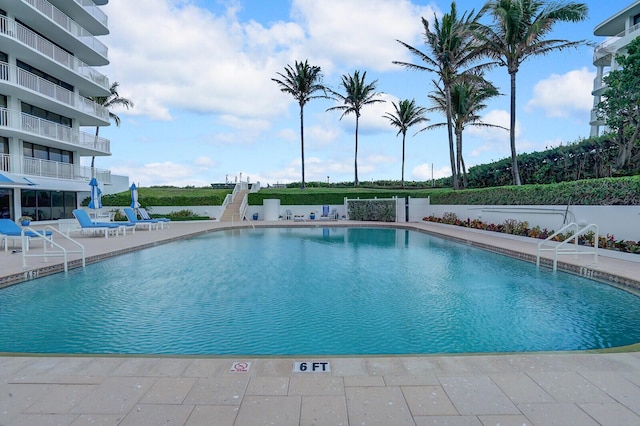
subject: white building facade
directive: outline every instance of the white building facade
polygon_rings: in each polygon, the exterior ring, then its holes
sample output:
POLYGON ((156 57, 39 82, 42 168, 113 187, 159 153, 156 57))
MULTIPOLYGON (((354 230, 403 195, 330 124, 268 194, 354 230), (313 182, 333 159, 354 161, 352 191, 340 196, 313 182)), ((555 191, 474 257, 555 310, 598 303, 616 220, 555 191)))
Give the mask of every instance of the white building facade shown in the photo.
POLYGON ((619 12, 604 21, 594 29, 594 35, 608 37, 605 41, 600 44, 595 48, 594 53, 593 63, 596 68, 596 74, 592 94, 594 98, 593 108, 591 112, 591 130, 590 135, 595 137, 599 135, 604 123, 598 120, 596 114, 596 108, 606 88, 603 78, 611 71, 615 70, 619 67, 615 59, 616 54, 625 54, 625 48, 630 42, 640 35, 640 0, 634 2, 619 12))
POLYGON ((90 98, 110 96, 110 82, 97 68, 108 64, 108 49, 98 38, 109 33, 107 16, 100 7, 107 4, 109 0, 0 0, 0 217, 15 220, 24 215, 39 221, 53 220, 72 217, 72 212, 89 192, 89 181, 94 174, 102 187, 109 187, 112 179, 110 171, 81 166, 81 157, 111 156, 109 140, 95 136, 95 128, 109 125, 109 111, 90 98))

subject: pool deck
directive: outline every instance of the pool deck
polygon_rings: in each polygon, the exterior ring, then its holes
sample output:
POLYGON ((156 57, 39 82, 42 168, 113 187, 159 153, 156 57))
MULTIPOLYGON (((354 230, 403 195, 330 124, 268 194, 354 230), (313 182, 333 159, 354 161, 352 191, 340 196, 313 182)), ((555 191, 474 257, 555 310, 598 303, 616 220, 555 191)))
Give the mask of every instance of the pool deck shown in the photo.
MULTIPOLYGON (((287 357, 51 356, 0 354, 0 425, 247 425, 569 425, 623 425, 640 424, 640 351, 628 348, 615 353, 593 353, 589 352, 353 357, 287 357), (302 361, 304 372, 294 372, 294 367, 302 361)), ((171 223, 170 229, 154 231, 137 230, 135 234, 113 238, 79 237, 90 261, 197 234, 231 227, 217 222, 171 223)), ((535 258, 537 241, 431 223, 402 224, 402 225, 527 259, 535 258)), ((592 256, 562 256, 562 265, 582 275, 634 284, 640 279, 640 256, 632 255, 619 259, 601 254, 596 265, 592 256)), ((0 283, 11 283, 18 279, 60 269, 58 257, 45 264, 38 258, 27 258, 28 269, 22 269, 22 253, 13 253, 0 251, 0 283)), ((287 226, 362 226, 368 224, 339 221, 330 223, 286 222, 287 226)), ((285 223, 258 222, 257 226, 277 226, 285 223)), ((35 242, 34 253, 41 249, 42 242, 35 242)))

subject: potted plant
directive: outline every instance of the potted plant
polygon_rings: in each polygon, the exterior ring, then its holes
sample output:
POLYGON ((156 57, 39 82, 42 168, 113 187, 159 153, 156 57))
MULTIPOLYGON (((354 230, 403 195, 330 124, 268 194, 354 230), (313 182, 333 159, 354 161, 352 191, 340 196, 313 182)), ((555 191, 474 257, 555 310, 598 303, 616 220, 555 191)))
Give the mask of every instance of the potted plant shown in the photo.
POLYGON ((32 219, 30 216, 21 216, 19 219, 20 222, 22 226, 29 226, 32 219))

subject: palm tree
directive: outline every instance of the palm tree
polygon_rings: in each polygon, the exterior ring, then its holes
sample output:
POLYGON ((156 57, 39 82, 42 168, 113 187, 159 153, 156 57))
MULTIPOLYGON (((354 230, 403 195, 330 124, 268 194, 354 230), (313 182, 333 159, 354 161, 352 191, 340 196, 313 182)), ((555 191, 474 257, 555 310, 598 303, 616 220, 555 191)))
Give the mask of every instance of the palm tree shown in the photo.
POLYGON ((415 99, 410 100, 406 99, 398 102, 397 105, 394 101, 392 104, 395 110, 395 113, 385 113, 384 117, 390 120, 390 124, 399 129, 396 135, 402 134, 402 186, 405 186, 404 176, 405 160, 405 140, 407 131, 410 127, 422 122, 429 121, 424 115, 426 112, 426 108, 416 105, 415 99))
POLYGON ((329 108, 325 111, 338 110, 343 111, 340 120, 345 116, 354 113, 356 118, 355 135, 355 158, 354 163, 355 173, 354 186, 359 185, 357 166, 358 142, 358 135, 359 119, 361 115, 361 110, 363 106, 380 102, 385 102, 385 100, 379 98, 380 93, 375 92, 376 88, 377 80, 365 85, 366 71, 360 75, 360 71, 356 70, 353 75, 343 75, 341 85, 345 91, 344 95, 327 88, 334 100, 341 103, 341 105, 329 108))
MULTIPOLYGON (((462 137, 464 129, 469 126, 499 128, 509 130, 501 126, 482 122, 479 112, 486 108, 485 101, 500 94, 497 88, 492 84, 484 79, 480 73, 462 75, 451 87, 451 101, 456 142, 456 173, 462 177, 464 189, 468 186, 467 174, 462 152, 462 137)), ((443 89, 436 85, 436 91, 428 95, 434 105, 427 111, 439 111, 446 115, 446 95, 443 89)), ((431 129, 444 126, 448 123, 436 123, 422 130, 431 129)))
POLYGON ((462 69, 476 61, 479 55, 475 48, 477 43, 470 31, 480 17, 480 14, 473 16, 473 11, 467 15, 466 11, 460 18, 458 15, 456 3, 452 1, 450 12, 442 16, 441 22, 434 13, 434 28, 432 32, 427 20, 422 18, 424 30, 424 40, 428 50, 424 52, 401 41, 396 40, 404 46, 415 56, 425 64, 416 64, 397 61, 392 62, 412 70, 426 71, 436 73, 444 89, 446 101, 446 109, 447 125, 453 185, 453 189, 459 189, 459 182, 456 167, 454 148, 450 87, 462 69))
POLYGON ((327 96, 314 96, 313 94, 326 88, 321 84, 322 76, 320 66, 311 66, 306 59, 304 62, 295 61, 294 67, 288 64, 285 68, 285 74, 281 73, 276 73, 283 79, 271 79, 280 86, 281 91, 290 94, 297 100, 300 107, 300 125, 301 147, 302 181, 301 186, 302 190, 306 187, 305 178, 304 139, 304 106, 309 100, 327 96))
MULTIPOLYGON (((119 82, 113 82, 110 88, 110 95, 101 97, 93 97, 91 98, 96 104, 100 105, 108 110, 109 119, 114 121, 117 127, 119 127, 121 121, 120 117, 111 111, 111 108, 117 106, 122 106, 128 109, 134 106, 134 103, 130 100, 126 98, 120 97, 117 90, 119 86, 119 82)), ((95 171, 94 166, 95 160, 95 156, 92 156, 91 167, 92 173, 92 177, 94 177, 95 171)), ((96 126, 95 140, 98 140, 100 126, 96 126)))
POLYGON ((587 18, 588 6, 583 3, 560 1, 517 0, 489 0, 480 13, 490 12, 494 20, 492 25, 478 25, 474 32, 482 46, 480 50, 489 57, 497 61, 500 66, 506 67, 510 77, 510 142, 512 162, 512 177, 515 185, 520 185, 521 181, 518 168, 515 141, 516 103, 516 76, 521 64, 530 57, 547 54, 553 51, 575 47, 585 44, 585 40, 575 41, 544 39, 551 31, 556 22, 578 22, 587 18))

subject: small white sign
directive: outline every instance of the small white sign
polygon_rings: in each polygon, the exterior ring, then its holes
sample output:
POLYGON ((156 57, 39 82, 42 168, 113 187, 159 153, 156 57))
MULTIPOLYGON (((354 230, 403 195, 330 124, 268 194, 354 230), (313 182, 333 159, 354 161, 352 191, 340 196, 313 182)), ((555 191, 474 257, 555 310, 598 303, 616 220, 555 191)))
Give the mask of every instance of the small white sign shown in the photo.
POLYGON ((300 362, 296 361, 294 364, 293 372, 310 373, 319 373, 330 372, 330 363, 327 361, 306 361, 300 362))
POLYGON ((235 361, 237 362, 233 362, 230 372, 235 373, 248 373, 251 365, 251 362, 243 361, 235 361))

